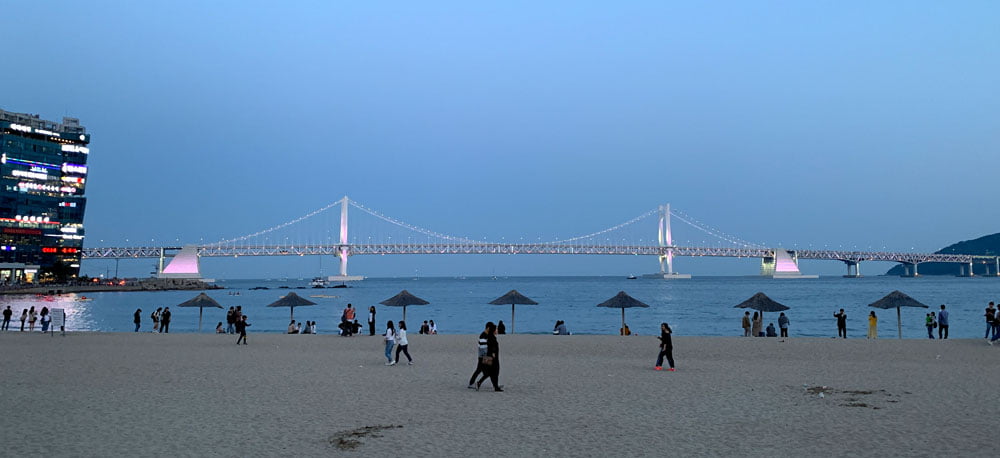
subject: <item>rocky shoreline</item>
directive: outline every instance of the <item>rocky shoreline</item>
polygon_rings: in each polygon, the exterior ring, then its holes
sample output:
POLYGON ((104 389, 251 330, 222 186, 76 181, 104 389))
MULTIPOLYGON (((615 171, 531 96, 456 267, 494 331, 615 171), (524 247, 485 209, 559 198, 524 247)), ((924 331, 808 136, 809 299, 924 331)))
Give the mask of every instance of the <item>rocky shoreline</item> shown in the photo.
POLYGON ((126 280, 124 284, 113 285, 105 284, 51 285, 37 285, 7 288, 0 290, 0 294, 14 295, 19 294, 55 294, 97 292, 123 292, 146 291, 195 290, 223 289, 222 287, 196 279, 167 279, 150 278, 146 279, 136 279, 126 280))

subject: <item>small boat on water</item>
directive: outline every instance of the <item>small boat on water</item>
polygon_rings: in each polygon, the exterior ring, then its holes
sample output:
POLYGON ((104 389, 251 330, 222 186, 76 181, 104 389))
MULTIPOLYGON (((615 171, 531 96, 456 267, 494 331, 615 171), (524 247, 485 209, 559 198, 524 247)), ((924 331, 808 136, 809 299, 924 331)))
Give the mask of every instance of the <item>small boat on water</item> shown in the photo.
POLYGON ((628 274, 627 279, 632 280, 636 279, 638 278, 634 275, 629 275, 628 274))
POLYGON ((329 295, 320 294, 316 295, 311 295, 308 297, 317 298, 337 298, 340 296, 333 295, 329 295))
POLYGON ((323 277, 314 277, 310 282, 310 286, 313 288, 326 288, 327 286, 327 280, 323 277))

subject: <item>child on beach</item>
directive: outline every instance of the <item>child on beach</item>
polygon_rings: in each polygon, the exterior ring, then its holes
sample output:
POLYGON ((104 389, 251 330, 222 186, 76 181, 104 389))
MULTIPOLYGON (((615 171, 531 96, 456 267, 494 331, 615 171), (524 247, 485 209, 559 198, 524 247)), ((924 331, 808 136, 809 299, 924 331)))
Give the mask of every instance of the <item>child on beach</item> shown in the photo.
POLYGON ((671 335, 672 331, 667 322, 663 322, 660 327, 661 333, 660 338, 660 350, 654 369, 658 371, 662 371, 662 364, 665 356, 669 365, 668 371, 675 371, 674 362, 672 355, 672 344, 671 335))
POLYGON ((390 366, 395 364, 395 362, 392 358, 392 350, 395 343, 395 330, 393 321, 387 321, 387 328, 384 335, 385 347, 385 354, 387 361, 386 366, 390 366))
POLYGON ((251 325, 247 321, 247 316, 241 314, 240 320, 235 323, 236 332, 239 334, 236 344, 239 345, 242 339, 243 344, 247 346, 247 333, 246 328, 251 325))

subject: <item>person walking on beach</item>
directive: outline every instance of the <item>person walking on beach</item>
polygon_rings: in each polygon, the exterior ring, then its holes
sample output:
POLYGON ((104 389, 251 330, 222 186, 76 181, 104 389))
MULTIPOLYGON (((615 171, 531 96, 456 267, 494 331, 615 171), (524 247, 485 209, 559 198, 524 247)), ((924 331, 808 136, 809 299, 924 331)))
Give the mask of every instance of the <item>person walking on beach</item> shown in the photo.
POLYGON ((838 337, 847 338, 847 326, 846 321, 847 315, 844 309, 840 309, 839 313, 834 313, 834 317, 837 319, 838 337))
POLYGON ((9 323, 11 319, 13 313, 9 305, 3 310, 3 319, 2 326, 0 326, 0 330, 9 330, 9 323))
POLYGON ((141 315, 142 311, 140 307, 140 309, 135 310, 133 318, 133 322, 135 326, 134 332, 139 332, 141 323, 141 315))
POLYGON ((400 352, 404 353, 408 360, 408 365, 412 365, 413 361, 408 351, 408 342, 406 334, 406 326, 405 321, 399 321, 396 339, 397 342, 394 361, 399 361, 400 352))
POLYGON ((227 312, 226 317, 226 321, 227 325, 225 333, 230 334, 235 333, 235 308, 232 306, 230 306, 227 312))
POLYGON ((933 329, 937 325, 936 322, 934 312, 931 312, 926 315, 925 319, 925 323, 927 330, 928 338, 934 340, 933 329))
POLYGON ((754 312, 752 319, 752 336, 757 337, 764 337, 763 331, 762 318, 762 313, 754 312))
POLYGON ((778 321, 779 326, 780 330, 780 337, 788 337, 789 320, 783 311, 782 313, 781 311, 778 321))
POLYGON ((660 341, 660 351, 658 355, 654 369, 658 371, 662 371, 662 364, 665 356, 669 366, 668 371, 675 371, 674 364, 674 360, 672 354, 672 342, 671 337, 672 331, 667 322, 662 322, 660 329, 661 333, 659 337, 660 341))
POLYGON ((868 324, 867 339, 878 339, 877 330, 877 324, 878 320, 875 311, 871 311, 868 320, 868 324))
POLYGON ((169 333, 169 326, 171 321, 171 317, 172 313, 170 312, 169 307, 165 307, 161 315, 161 320, 160 333, 169 333))
POLYGON ((394 365, 396 362, 392 358, 392 350, 395 343, 395 335, 396 335, 394 326, 393 321, 387 321, 387 327, 385 332, 383 336, 385 343, 385 354, 387 361, 386 365, 389 366, 394 365))
POLYGON ((28 313, 27 309, 22 309, 22 313, 20 319, 20 324, 21 322, 20 328, 20 332, 24 332, 25 322, 27 318, 28 314, 28 313))
POLYGON ((37 320, 37 313, 35 310, 34 306, 31 306, 28 313, 29 331, 29 332, 33 331, 35 324, 37 320))
POLYGON ((370 336, 375 336, 376 312, 376 308, 373 306, 369 306, 369 314, 368 321, 370 336))
POLYGON ((949 312, 945 310, 946 307, 943 303, 940 307, 940 311, 938 314, 938 339, 948 339, 949 320, 948 322, 949 312))
POLYGON ((994 312, 995 314, 994 302, 989 302, 988 306, 985 311, 986 327, 985 339, 990 339, 991 332, 994 328, 994 312))
POLYGON ((751 337, 751 323, 750 312, 746 311, 742 319, 742 323, 741 323, 744 333, 744 337, 751 337))
POLYGON ((486 332, 487 334, 487 348, 486 355, 482 358, 484 367, 483 373, 476 385, 477 392, 488 375, 496 392, 503 392, 503 386, 498 384, 499 370, 499 345, 496 336, 496 326, 492 323, 488 323, 486 332))
POLYGON ((488 347, 488 330, 492 324, 492 322, 487 322, 483 332, 479 335, 478 342, 477 366, 468 383, 468 388, 472 389, 476 388, 475 382, 478 375, 485 372, 486 367, 483 363, 483 358, 486 354, 488 347))
POLYGON ((251 325, 247 321, 247 317, 241 313, 240 320, 235 323, 235 330, 239 335, 238 339, 236 343, 238 346, 242 340, 243 345, 247 345, 247 329, 245 329, 251 325))
POLYGON ((153 328, 152 332, 156 333, 159 331, 160 323, 160 315, 163 307, 158 307, 155 311, 151 313, 151 319, 153 323, 153 328))

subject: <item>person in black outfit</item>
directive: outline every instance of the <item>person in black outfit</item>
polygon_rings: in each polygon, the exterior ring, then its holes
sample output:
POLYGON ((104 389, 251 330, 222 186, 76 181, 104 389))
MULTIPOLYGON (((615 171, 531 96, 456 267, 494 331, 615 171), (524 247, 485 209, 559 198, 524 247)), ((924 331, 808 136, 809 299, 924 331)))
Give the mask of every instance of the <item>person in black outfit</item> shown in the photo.
POLYGON ((476 385, 477 392, 488 375, 489 376, 495 392, 504 392, 502 385, 498 385, 499 367, 499 345, 496 337, 497 327, 492 323, 488 323, 486 331, 487 337, 487 349, 486 354, 482 359, 484 367, 482 376, 476 385))
POLYGON ((141 323, 141 316, 142 310, 138 308, 134 314, 134 316, 133 321, 135 325, 135 328, 134 332, 139 332, 140 327, 141 323))
POLYGON ((672 330, 666 322, 661 323, 660 350, 655 366, 655 370, 659 371, 662 370, 662 363, 665 356, 669 365, 668 371, 674 371, 674 361, 672 355, 672 342, 671 338, 672 330))
MULTIPOLYGON (((475 371, 470 378, 467 388, 476 389, 476 379, 478 375, 486 372, 486 367, 483 363, 483 358, 486 354, 488 349, 488 329, 494 324, 491 322, 487 322, 484 331, 479 335, 478 342, 478 347, 477 366, 475 371)), ((424 334, 424 328, 428 327, 426 320, 421 328, 420 333, 424 334)))
POLYGON ((370 336, 375 336, 375 326, 376 322, 375 319, 376 313, 376 309, 374 306, 370 306, 369 311, 368 323, 369 327, 370 336))
POLYGON ((506 327, 502 320, 501 319, 498 323, 497 328, 497 333, 501 335, 507 334, 506 333, 506 327))
POLYGON ((240 320, 235 323, 235 329, 239 336, 236 344, 239 345, 242 339, 243 344, 247 346, 247 335, 246 328, 251 325, 247 321, 246 315, 240 315, 240 320))
POLYGON ((3 310, 3 319, 2 326, 0 326, 0 330, 9 330, 9 324, 13 313, 9 305, 3 310))
POLYGON ((169 333, 169 326, 171 319, 171 313, 169 307, 165 307, 161 315, 161 320, 160 333, 169 333))
POLYGON ((839 337, 847 338, 847 330, 846 321, 847 315, 844 309, 840 309, 839 313, 835 313, 834 316, 837 320, 838 336, 839 337))

